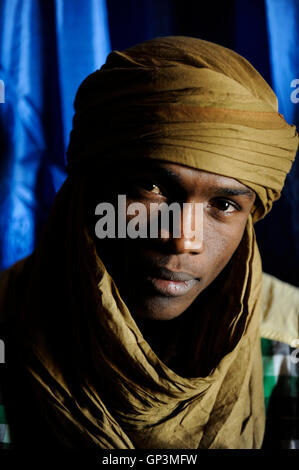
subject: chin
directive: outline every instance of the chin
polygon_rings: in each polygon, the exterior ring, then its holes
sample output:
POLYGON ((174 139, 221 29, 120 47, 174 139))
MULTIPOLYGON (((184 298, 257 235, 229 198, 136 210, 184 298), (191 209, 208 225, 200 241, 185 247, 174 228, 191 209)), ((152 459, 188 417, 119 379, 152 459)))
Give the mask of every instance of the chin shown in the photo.
POLYGON ((141 304, 129 306, 131 312, 133 317, 137 319, 150 320, 157 320, 162 321, 167 320, 171 320, 176 318, 186 311, 190 304, 183 306, 175 305, 175 301, 168 299, 157 300, 155 299, 149 299, 141 304))
POLYGON ((142 314, 136 313, 135 317, 145 320, 149 320, 164 321, 171 320, 179 316, 184 312, 179 313, 175 313, 171 312, 167 311, 169 312, 142 312, 142 314))

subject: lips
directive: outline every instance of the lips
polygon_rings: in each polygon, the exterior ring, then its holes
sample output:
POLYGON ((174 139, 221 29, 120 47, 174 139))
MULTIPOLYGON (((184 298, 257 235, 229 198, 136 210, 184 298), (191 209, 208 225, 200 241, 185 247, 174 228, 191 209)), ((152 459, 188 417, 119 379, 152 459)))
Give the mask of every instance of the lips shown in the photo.
POLYGON ((196 278, 189 274, 184 272, 175 272, 163 267, 158 267, 160 268, 153 269, 149 276, 147 276, 146 281, 152 288, 155 292, 161 295, 169 297, 173 297, 185 295, 194 288, 193 287, 201 280, 198 278, 196 278))
POLYGON ((195 285, 198 281, 194 279, 187 281, 172 281, 163 279, 155 278, 150 278, 150 277, 146 279, 152 286, 155 291, 161 295, 172 297, 181 296, 187 294, 195 285))

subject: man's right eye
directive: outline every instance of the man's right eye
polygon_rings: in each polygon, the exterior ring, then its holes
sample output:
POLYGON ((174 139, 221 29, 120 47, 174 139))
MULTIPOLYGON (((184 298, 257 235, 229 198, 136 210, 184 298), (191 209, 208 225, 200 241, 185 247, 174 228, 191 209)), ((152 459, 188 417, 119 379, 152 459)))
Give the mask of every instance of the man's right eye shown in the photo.
POLYGON ((128 188, 130 193, 134 192, 143 193, 145 192, 148 193, 160 196, 163 196, 163 191, 158 185, 151 181, 143 180, 137 180, 130 183, 128 188))
POLYGON ((162 192, 158 186, 156 184, 152 183, 141 183, 140 186, 141 189, 145 189, 146 191, 151 192, 157 194, 162 194, 162 192))

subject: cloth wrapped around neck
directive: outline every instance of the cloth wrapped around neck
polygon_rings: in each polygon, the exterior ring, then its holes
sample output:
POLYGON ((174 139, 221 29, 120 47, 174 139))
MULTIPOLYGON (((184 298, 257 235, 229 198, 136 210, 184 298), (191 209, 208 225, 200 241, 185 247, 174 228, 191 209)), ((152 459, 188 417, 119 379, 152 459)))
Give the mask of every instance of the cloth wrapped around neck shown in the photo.
MULTIPOLYGON (((220 357, 216 365, 204 375, 190 377, 178 373, 163 362, 143 336, 131 313, 121 298, 116 285, 104 266, 86 229, 84 199, 89 181, 88 175, 69 177, 58 193, 43 240, 34 254, 25 261, 24 269, 18 268, 17 287, 9 292, 5 299, 5 311, 16 313, 12 329, 13 341, 18 367, 25 367, 27 380, 17 405, 29 408, 31 423, 35 423, 34 417, 38 414, 46 419, 47 425, 61 445, 70 448, 133 449, 259 448, 262 443, 264 428, 264 404, 259 329, 259 316, 261 277, 261 265, 250 218, 242 241, 225 279, 208 299, 203 309, 203 301, 196 302, 181 331, 182 352, 186 348, 185 365, 189 369, 189 362, 209 364, 210 358, 205 351, 220 352, 220 357), (203 336, 198 324, 206 324, 204 339, 210 348, 199 348, 193 340, 203 336), (21 401, 27 386, 31 391, 34 409, 21 401)), ((36 426, 35 433, 42 439, 44 429, 36 426)), ((35 439, 34 434, 30 434, 30 440, 35 439)))

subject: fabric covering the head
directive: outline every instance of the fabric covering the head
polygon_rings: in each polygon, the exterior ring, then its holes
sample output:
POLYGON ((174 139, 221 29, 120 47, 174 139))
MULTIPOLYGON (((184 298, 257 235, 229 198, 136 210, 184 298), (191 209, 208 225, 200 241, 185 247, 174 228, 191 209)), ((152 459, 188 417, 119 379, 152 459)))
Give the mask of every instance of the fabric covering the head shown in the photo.
POLYGON ((258 204, 254 209, 253 218, 254 222, 265 215, 271 208, 273 201, 278 198, 298 147, 298 137, 295 125, 289 125, 279 113, 276 95, 261 76, 248 61, 229 49, 203 40, 183 37, 166 37, 149 41, 122 52, 114 52, 109 55, 105 65, 85 80, 79 89, 75 103, 75 114, 68 153, 69 168, 88 164, 88 159, 137 157, 164 160, 186 165, 237 179, 254 190, 258 196, 258 204))
MULTIPOLYGON (((74 124, 68 154, 70 175, 58 194, 42 240, 37 250, 23 265, 13 268, 8 275, 7 288, 0 293, 0 309, 10 317, 12 343, 19 352, 17 364, 25 370, 25 382, 30 389, 36 406, 61 445, 72 448, 96 447, 107 449, 132 449, 261 448, 265 422, 259 326, 260 318, 262 266, 252 224, 269 211, 274 200, 278 198, 297 148, 297 132, 277 112, 277 100, 271 89, 247 61, 230 50, 198 39, 171 37, 152 40, 125 51, 110 54, 105 65, 82 83, 76 98, 74 124), (222 279, 199 313, 195 308, 183 340, 187 346, 192 335, 199 334, 198 317, 206 316, 206 343, 215 338, 212 348, 221 353, 218 362, 205 375, 186 377, 178 374, 160 359, 143 336, 104 265, 87 229, 86 212, 86 195, 94 165, 101 159, 133 158, 151 158, 177 163, 235 178, 252 188, 258 194, 258 202, 249 218, 243 238, 222 279)), ((209 362, 202 349, 195 347, 189 358, 209 362)))

